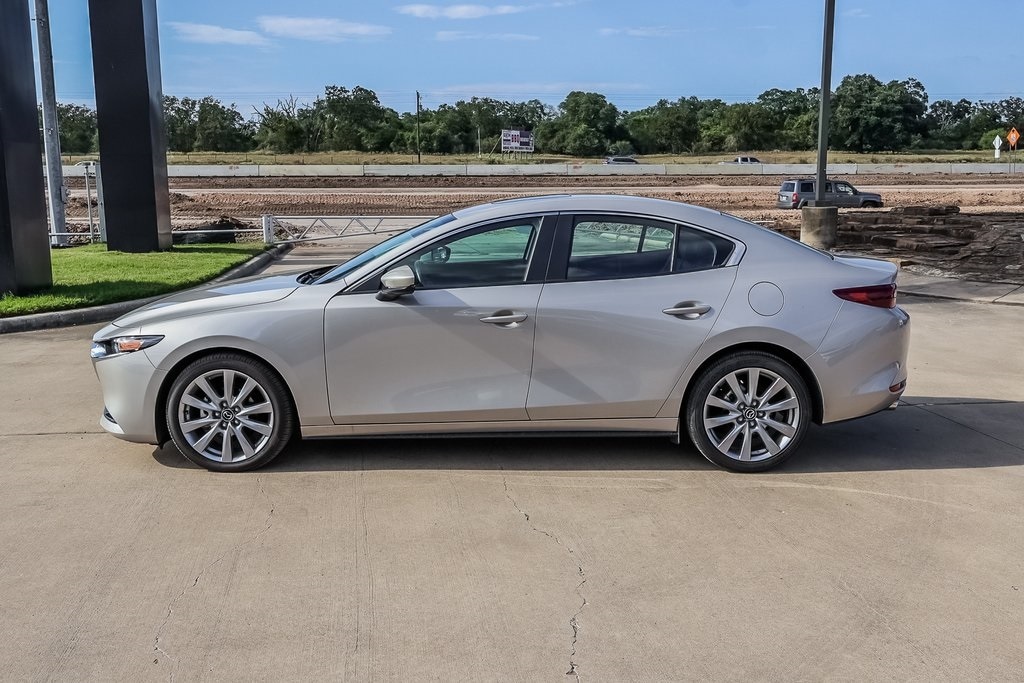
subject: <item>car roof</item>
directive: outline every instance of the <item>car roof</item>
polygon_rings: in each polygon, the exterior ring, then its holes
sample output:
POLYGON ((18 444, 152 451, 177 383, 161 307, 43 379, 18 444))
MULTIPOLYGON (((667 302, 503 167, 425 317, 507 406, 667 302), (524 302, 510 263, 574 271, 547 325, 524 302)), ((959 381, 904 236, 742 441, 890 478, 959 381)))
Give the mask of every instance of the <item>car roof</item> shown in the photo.
POLYGON ((695 222, 722 213, 711 209, 674 201, 629 195, 599 194, 546 194, 535 196, 505 199, 454 211, 453 215, 458 219, 475 218, 486 219, 503 215, 514 215, 518 213, 550 213, 568 211, 578 211, 644 214, 686 220, 683 216, 689 216, 695 222))

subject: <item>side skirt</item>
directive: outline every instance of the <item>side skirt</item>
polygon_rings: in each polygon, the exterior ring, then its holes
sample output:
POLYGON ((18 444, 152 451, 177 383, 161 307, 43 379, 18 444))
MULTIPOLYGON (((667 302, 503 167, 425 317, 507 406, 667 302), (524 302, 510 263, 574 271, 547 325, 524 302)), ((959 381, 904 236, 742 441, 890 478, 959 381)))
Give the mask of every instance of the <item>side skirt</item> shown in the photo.
POLYGON ((325 426, 321 425, 301 426, 302 438, 316 438, 354 436, 427 435, 491 434, 512 435, 578 435, 599 433, 610 434, 635 435, 640 434, 673 436, 678 434, 678 420, 674 418, 655 418, 631 419, 587 419, 565 420, 425 423, 363 424, 325 426))

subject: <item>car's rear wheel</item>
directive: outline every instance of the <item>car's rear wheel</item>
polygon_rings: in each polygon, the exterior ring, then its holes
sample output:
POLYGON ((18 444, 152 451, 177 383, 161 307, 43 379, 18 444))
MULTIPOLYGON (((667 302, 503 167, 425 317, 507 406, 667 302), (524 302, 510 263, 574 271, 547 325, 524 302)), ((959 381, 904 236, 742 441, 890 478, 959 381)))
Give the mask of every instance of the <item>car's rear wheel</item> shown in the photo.
POLYGON ((169 392, 165 412, 169 432, 176 446, 183 455, 194 463, 214 471, 243 471, 262 467, 274 459, 289 442, 294 432, 294 411, 288 391, 278 376, 261 363, 245 356, 229 353, 217 353, 199 359, 186 366, 174 380, 169 392))
POLYGON ((879 208, 880 206, 881 205, 877 202, 871 201, 867 201, 863 203, 862 207, 865 208, 879 208))
POLYGON ((811 419, 811 402, 806 383, 794 368, 776 356, 760 352, 743 352, 720 359, 710 366, 698 377, 685 407, 685 419, 689 436, 702 455, 715 464, 732 470, 748 472, 764 471, 778 465, 795 451, 804 437, 811 419))

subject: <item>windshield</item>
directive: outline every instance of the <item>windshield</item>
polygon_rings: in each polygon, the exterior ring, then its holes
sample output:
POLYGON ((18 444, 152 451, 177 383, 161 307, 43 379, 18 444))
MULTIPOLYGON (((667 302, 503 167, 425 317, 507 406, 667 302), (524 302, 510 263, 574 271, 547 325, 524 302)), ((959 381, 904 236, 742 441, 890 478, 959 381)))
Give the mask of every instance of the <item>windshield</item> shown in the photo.
POLYGON ((448 214, 433 219, 396 235, 357 255, 345 262, 333 268, 313 281, 315 283, 327 283, 335 281, 344 277, 355 270, 393 249, 437 227, 455 220, 455 215, 448 214))

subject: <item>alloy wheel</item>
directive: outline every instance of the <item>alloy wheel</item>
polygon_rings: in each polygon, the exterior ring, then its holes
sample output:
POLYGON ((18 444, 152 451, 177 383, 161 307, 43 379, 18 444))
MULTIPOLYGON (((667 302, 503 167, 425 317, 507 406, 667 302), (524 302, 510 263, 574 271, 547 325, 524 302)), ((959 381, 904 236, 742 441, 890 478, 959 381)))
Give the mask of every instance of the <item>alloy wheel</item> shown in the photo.
POLYGON ((215 369, 201 374, 190 382, 179 399, 176 413, 179 428, 186 441, 196 453, 209 460, 221 463, 239 462, 256 457, 268 446, 275 424, 275 411, 267 390, 252 377, 241 371, 230 369, 215 369))
POLYGON ((702 412, 703 427, 708 438, 717 450, 729 458, 744 462, 755 462, 774 457, 784 451, 797 433, 801 419, 800 402, 794 389, 781 375, 765 368, 749 367, 729 372, 716 383, 705 399, 702 412))

